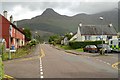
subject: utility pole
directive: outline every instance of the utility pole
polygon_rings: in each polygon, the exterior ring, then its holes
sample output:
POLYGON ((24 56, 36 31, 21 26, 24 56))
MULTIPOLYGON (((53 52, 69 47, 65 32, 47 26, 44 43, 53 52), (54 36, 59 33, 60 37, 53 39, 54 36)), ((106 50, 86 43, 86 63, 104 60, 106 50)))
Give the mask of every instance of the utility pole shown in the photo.
POLYGON ((11 54, 10 50, 11 46, 11 37, 12 31, 11 33, 12 27, 10 24, 9 31, 9 48, 8 59, 11 59, 11 54))
MULTIPOLYGON (((102 54, 103 54, 103 27, 102 24, 101 24, 101 29, 102 29, 102 36, 101 36, 102 37, 102 54)), ((102 16, 101 17, 99 17, 100 20, 103 21, 103 17, 102 16)), ((101 22, 101 23, 103 23, 101 22)))

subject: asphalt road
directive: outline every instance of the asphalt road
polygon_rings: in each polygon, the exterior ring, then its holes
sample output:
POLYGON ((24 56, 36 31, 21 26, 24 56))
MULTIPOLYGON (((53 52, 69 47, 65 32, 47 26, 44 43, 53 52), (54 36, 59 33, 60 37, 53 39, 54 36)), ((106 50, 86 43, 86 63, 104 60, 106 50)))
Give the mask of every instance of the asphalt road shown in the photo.
POLYGON ((15 78, 39 78, 39 72, 40 74, 39 67, 39 61, 40 63, 38 56, 40 55, 37 53, 41 51, 39 50, 40 48, 38 45, 35 50, 32 54, 29 55, 24 58, 7 61, 4 61, 5 73, 6 74, 11 76, 15 78))
POLYGON ((59 50, 56 49, 47 44, 43 44, 41 45, 36 47, 35 53, 34 51, 31 55, 29 55, 24 58, 9 61, 5 61, 4 63, 5 67, 5 73, 12 76, 16 78, 118 78, 118 71, 117 69, 112 67, 112 63, 113 64, 117 62, 118 62, 118 58, 117 54, 114 54, 106 56, 99 56, 95 54, 85 55, 76 55, 72 54, 59 50))

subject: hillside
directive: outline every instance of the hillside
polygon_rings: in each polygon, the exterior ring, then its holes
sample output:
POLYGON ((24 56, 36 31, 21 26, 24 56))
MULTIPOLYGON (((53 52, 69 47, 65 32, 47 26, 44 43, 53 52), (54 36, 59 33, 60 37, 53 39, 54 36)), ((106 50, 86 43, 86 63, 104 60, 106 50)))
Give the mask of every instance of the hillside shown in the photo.
POLYGON ((99 13, 93 14, 83 14, 85 13, 75 15, 71 17, 70 16, 62 15, 61 15, 53 10, 54 9, 49 8, 45 10, 41 15, 34 17, 30 19, 26 19, 24 20, 18 21, 18 26, 27 27, 28 27, 33 31, 39 31, 37 30, 44 31, 50 33, 65 34, 63 33, 70 32, 76 32, 76 30, 78 26, 78 25, 81 21, 83 24, 84 25, 94 25, 109 24, 111 21, 112 23, 116 29, 117 31, 118 29, 118 12, 117 10, 113 10, 99 13), (104 18, 103 22, 102 23, 99 19, 100 16, 103 16, 104 18))

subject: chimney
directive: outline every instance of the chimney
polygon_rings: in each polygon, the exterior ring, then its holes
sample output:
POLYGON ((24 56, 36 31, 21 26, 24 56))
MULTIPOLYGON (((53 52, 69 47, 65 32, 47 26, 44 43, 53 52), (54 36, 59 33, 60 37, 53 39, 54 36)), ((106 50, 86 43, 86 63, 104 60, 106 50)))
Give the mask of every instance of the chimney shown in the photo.
POLYGON ((3 14, 6 19, 7 19, 7 11, 4 11, 3 14))
POLYGON ((17 28, 17 21, 14 21, 13 23, 17 28))
POLYGON ((10 18, 10 22, 13 23, 13 16, 11 14, 10 18))

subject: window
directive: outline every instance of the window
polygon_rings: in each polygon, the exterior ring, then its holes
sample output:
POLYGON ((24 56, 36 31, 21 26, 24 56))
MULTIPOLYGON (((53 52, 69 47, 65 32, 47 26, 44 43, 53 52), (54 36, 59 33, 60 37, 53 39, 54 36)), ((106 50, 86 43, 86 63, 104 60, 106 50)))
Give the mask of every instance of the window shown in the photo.
POLYGON ((88 40, 91 40, 91 36, 88 36, 88 40))
POLYGON ((91 36, 85 36, 85 40, 91 40, 91 36))
POLYGON ((85 40, 87 40, 87 36, 85 36, 85 40))
POLYGON ((112 44, 113 44, 113 41, 109 42, 112 44))
POLYGON ((112 39, 112 36, 107 36, 107 39, 112 39))

